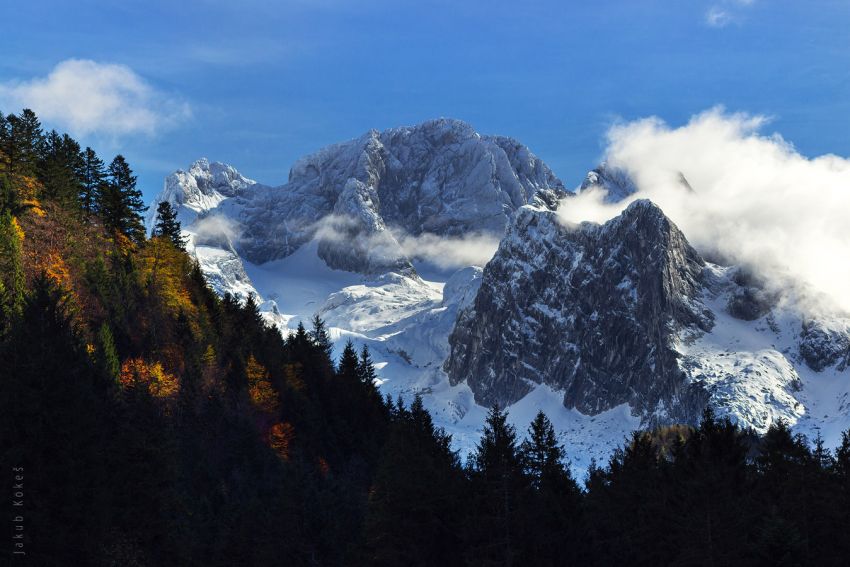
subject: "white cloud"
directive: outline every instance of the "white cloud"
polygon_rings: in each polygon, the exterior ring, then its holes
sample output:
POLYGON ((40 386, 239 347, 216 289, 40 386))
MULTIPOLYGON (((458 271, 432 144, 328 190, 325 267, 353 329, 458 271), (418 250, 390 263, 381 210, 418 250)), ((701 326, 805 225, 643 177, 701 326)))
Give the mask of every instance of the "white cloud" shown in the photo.
MULTIPOLYGON (((674 129, 655 117, 615 126, 609 131, 606 159, 610 165, 623 168, 633 177, 639 192, 627 201, 649 197, 680 227, 691 243, 706 256, 753 267, 772 280, 777 287, 786 285, 789 278, 813 295, 822 293, 835 304, 850 311, 850 232, 847 219, 850 211, 850 159, 829 154, 811 159, 800 154, 778 134, 766 135, 761 133, 768 121, 763 117, 744 114, 730 114, 716 108, 693 117, 688 124, 674 129), (694 191, 685 191, 678 176, 681 171, 694 191)), ((604 205, 598 192, 590 191, 561 205, 565 220, 574 222, 585 219, 600 222, 617 214, 628 204, 604 205)))
POLYGON ((363 226, 356 218, 337 214, 332 214, 323 218, 315 224, 315 239, 347 244, 362 250, 368 250, 371 257, 387 259, 402 258, 421 260, 442 269, 455 269, 473 265, 483 266, 494 256, 499 244, 499 235, 487 233, 473 233, 456 236, 443 236, 432 233, 413 235, 400 228, 386 228, 381 221, 380 227, 372 232, 363 231, 363 226))
POLYGON ((493 235, 484 233, 459 236, 455 237, 441 236, 431 233, 425 233, 417 236, 409 235, 395 235, 405 253, 409 257, 427 261, 443 269, 464 267, 472 265, 483 266, 494 256, 499 244, 499 238, 493 235))
POLYGON ((732 21, 732 17, 728 11, 716 6, 712 6, 706 13, 706 22, 709 26, 718 28, 727 26, 732 21))
POLYGON ((102 134, 112 136, 139 134, 152 135, 188 117, 190 113, 189 105, 157 90, 127 66, 79 59, 70 59, 59 63, 47 76, 24 81, 11 81, 0 84, 0 107, 7 111, 23 108, 32 108, 43 121, 76 135, 102 134))
POLYGON ((195 243, 198 245, 218 245, 226 248, 241 241, 243 230, 240 224, 236 221, 220 215, 213 214, 205 217, 200 218, 192 224, 191 230, 195 235, 195 243))
POLYGON ((744 14, 744 10, 754 5, 756 0, 723 0, 712 5, 705 13, 705 22, 709 27, 721 28, 725 27, 732 23, 739 22, 743 19, 744 14))

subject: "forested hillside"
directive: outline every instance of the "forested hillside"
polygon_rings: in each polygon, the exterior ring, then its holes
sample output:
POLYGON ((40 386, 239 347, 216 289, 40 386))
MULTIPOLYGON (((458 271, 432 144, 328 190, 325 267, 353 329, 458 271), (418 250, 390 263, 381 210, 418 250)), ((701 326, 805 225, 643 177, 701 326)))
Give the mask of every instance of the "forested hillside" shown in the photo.
POLYGON ((505 412, 493 407, 476 451, 463 459, 451 450, 451 439, 433 424, 420 399, 382 400, 368 350, 358 352, 350 345, 333 361, 329 337, 320 318, 286 336, 265 325, 254 302, 215 296, 183 246, 179 226, 167 204, 161 205, 153 238, 147 238, 140 216, 145 208, 130 165, 120 154, 107 162, 66 135, 44 131, 32 111, 0 117, 0 456, 5 490, 20 484, 21 504, 7 507, 9 534, 3 556, 40 565, 609 565, 844 565, 850 553, 850 434, 834 454, 778 425, 761 438, 707 412, 699 428, 677 427, 634 434, 608 463, 592 468, 587 479, 573 479, 552 426, 542 412, 521 436, 507 423, 505 412))

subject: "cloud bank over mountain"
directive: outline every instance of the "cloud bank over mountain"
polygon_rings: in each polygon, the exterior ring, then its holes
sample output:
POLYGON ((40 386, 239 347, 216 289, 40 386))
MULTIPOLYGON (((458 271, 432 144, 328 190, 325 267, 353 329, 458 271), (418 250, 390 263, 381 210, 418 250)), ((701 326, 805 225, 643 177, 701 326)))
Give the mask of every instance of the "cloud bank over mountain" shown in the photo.
POLYGON ((659 205, 672 218, 697 248, 716 261, 749 265, 781 287, 791 278, 811 295, 850 311, 847 283, 850 279, 850 236, 846 230, 850 205, 850 159, 828 154, 811 159, 797 152, 793 145, 777 134, 763 134, 769 120, 763 116, 726 112, 721 108, 715 108, 695 116, 684 126, 672 127, 656 117, 616 125, 609 130, 605 159, 610 166, 625 170, 633 179, 639 191, 620 203, 606 204, 601 189, 586 191, 560 208, 561 219, 570 223, 586 220, 601 222, 615 216, 634 200, 647 197, 659 205), (692 191, 681 182, 684 175, 692 191))

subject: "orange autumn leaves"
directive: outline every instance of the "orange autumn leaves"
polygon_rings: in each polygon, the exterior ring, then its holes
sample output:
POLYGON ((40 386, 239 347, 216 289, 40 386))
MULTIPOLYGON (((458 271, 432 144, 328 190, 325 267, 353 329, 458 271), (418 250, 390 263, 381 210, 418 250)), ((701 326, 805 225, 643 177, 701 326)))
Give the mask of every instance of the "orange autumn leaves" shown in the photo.
MULTIPOLYGON (((178 377, 166 371, 160 362, 148 362, 141 358, 129 358, 122 363, 118 379, 123 388, 142 388, 148 391, 153 397, 161 399, 173 399, 179 392, 180 383, 178 377)), ((262 414, 275 415, 280 408, 280 400, 277 392, 271 384, 269 371, 251 355, 246 365, 246 376, 248 380, 248 394, 252 405, 262 414)), ((291 423, 278 421, 269 426, 265 435, 268 445, 281 459, 289 460, 295 436, 295 429, 291 423)), ((211 346, 205 356, 213 358, 211 346)))
POLYGON ((294 426, 288 422, 278 422, 271 426, 268 435, 268 441, 270 446, 279 456, 285 460, 289 459, 291 447, 295 436, 294 426))
MULTIPOLYGON (((259 411, 266 414, 276 414, 280 408, 280 400, 277 392, 271 384, 270 375, 266 368, 251 354, 246 365, 246 374, 248 381, 248 392, 252 405, 259 411)), ((270 447, 284 460, 288 460, 295 436, 294 426, 288 422, 275 422, 268 428, 266 439, 270 447)))
POLYGON ((127 360, 122 364, 119 376, 119 382, 126 388, 145 388, 153 396, 157 398, 173 398, 179 391, 179 382, 176 376, 165 371, 160 362, 148 363, 140 358, 132 358, 127 360))
POLYGON ((248 391, 252 404, 259 410, 268 413, 273 413, 279 409, 279 400, 278 395, 271 383, 268 371, 251 355, 248 360, 246 367, 246 374, 248 381, 248 391))

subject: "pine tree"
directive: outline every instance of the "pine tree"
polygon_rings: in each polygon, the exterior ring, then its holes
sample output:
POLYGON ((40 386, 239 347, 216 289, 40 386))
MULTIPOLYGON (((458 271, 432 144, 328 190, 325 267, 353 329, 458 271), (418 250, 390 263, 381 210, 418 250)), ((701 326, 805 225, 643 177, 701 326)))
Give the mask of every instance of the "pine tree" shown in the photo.
POLYGON ((133 173, 123 156, 119 155, 113 159, 108 168, 109 179, 100 198, 98 208, 104 223, 107 227, 126 236, 135 242, 143 242, 145 235, 145 231, 141 213, 146 210, 142 198, 142 192, 136 188, 137 177, 133 173))
POLYGON ((532 486, 539 490, 545 482, 554 480, 558 477, 568 475, 562 464, 564 456, 563 448, 558 444, 556 435, 553 427, 545 413, 539 411, 529 428, 527 439, 522 442, 520 452, 525 472, 529 478, 532 486))
POLYGON ((21 310, 24 298, 24 278, 21 251, 23 235, 16 218, 8 211, 0 211, 0 337, 21 310))
MULTIPOLYGON (((683 563, 705 561, 721 564, 733 562, 746 552, 741 543, 750 536, 759 514, 754 509, 751 468, 748 462, 748 443, 740 429, 727 418, 719 420, 709 405, 704 412, 700 425, 685 439, 676 443, 673 449, 673 464, 657 457, 657 451, 653 450, 655 465, 634 466, 624 475, 636 492, 643 489, 645 502, 651 498, 643 508, 646 519, 640 520, 627 516, 626 521, 638 521, 650 530, 670 525, 671 537, 664 540, 658 540, 653 548, 644 551, 650 561, 672 562, 671 556, 683 563), (651 496, 646 494, 647 489, 639 486, 654 482, 651 496), (690 519, 685 522, 677 522, 676 518, 686 516, 690 519), (659 491, 654 488, 660 485, 664 489, 659 491)), ((633 539, 636 543, 648 533, 644 530, 637 533, 633 539)))
POLYGON ((11 138, 10 128, 11 128, 9 120, 4 113, 0 110, 0 175, 10 173, 9 154, 9 146, 11 138))
POLYGON ((557 439, 554 428, 545 414, 540 410, 530 425, 527 438, 520 445, 520 456, 525 474, 534 490, 522 502, 523 526, 534 526, 523 533, 524 552, 523 560, 538 565, 559 565, 563 563, 580 563, 580 553, 583 543, 579 528, 580 493, 577 485, 564 465, 565 454, 557 439), (558 540, 551 538, 551 533, 559 533, 558 540))
POLYGON ((161 201, 157 207, 157 221, 153 231, 153 235, 169 239, 177 248, 185 249, 186 242, 186 238, 182 236, 181 227, 174 209, 168 201, 161 201))
POLYGON ((834 465, 833 465, 835 473, 838 478, 845 486, 848 491, 848 496, 850 496, 850 429, 842 433, 841 441, 840 445, 836 448, 835 454, 834 465))
POLYGON ((81 156, 82 164, 80 175, 81 179, 80 192, 79 198, 82 209, 87 214, 97 212, 97 206, 101 192, 105 190, 106 182, 106 174, 104 162, 100 159, 92 148, 86 147, 81 156))
POLYGON ((310 334, 313 341, 328 357, 332 357, 333 346, 324 321, 316 313, 312 320, 312 330, 310 334))
POLYGON ((20 199, 16 190, 5 173, 0 173, 0 213, 11 211, 13 215, 20 212, 21 199, 20 199))
POLYGON ((366 525, 367 563, 378 565, 397 565, 404 562, 413 565, 446 565, 456 563, 460 545, 459 538, 462 504, 460 467, 456 455, 450 450, 451 438, 441 430, 435 430, 430 416, 424 408, 421 397, 417 394, 408 411, 401 404, 398 411, 393 411, 393 419, 387 441, 383 448, 374 484, 370 492, 369 509, 366 525))
POLYGON ((512 564, 517 557, 519 548, 518 535, 520 531, 517 509, 526 485, 518 452, 515 428, 507 423, 507 413, 493 405, 487 416, 482 436, 470 460, 472 465, 471 477, 474 495, 473 516, 467 522, 469 529, 467 536, 469 545, 467 551, 470 560, 507 565, 512 564))
POLYGON ((352 341, 349 339, 346 344, 340 357, 337 371, 340 377, 355 382, 360 382, 360 362, 352 341))
POLYGON ((369 351, 368 345, 364 344, 361 350, 358 368, 360 380, 368 387, 374 388, 378 377, 369 351))
POLYGON ((9 115, 8 119, 9 127, 9 140, 6 152, 6 159, 8 160, 10 173, 22 176, 34 177, 38 171, 39 159, 44 142, 44 136, 40 122, 34 112, 29 109, 25 109, 18 115, 9 115))
POLYGON ((39 177, 44 186, 44 196, 59 202, 67 206, 76 203, 82 190, 82 180, 83 160, 78 143, 67 135, 61 135, 53 129, 47 135, 43 144, 39 167, 39 177))
POLYGON ((99 349, 98 356, 98 361, 105 374, 117 381, 120 369, 120 364, 114 341, 114 339, 108 323, 103 323, 100 328, 98 334, 99 349))
POLYGON ((307 349, 308 345, 311 344, 311 338, 309 334, 301 321, 299 321, 295 332, 290 332, 287 338, 287 344, 291 350, 298 352, 302 352, 307 349))

